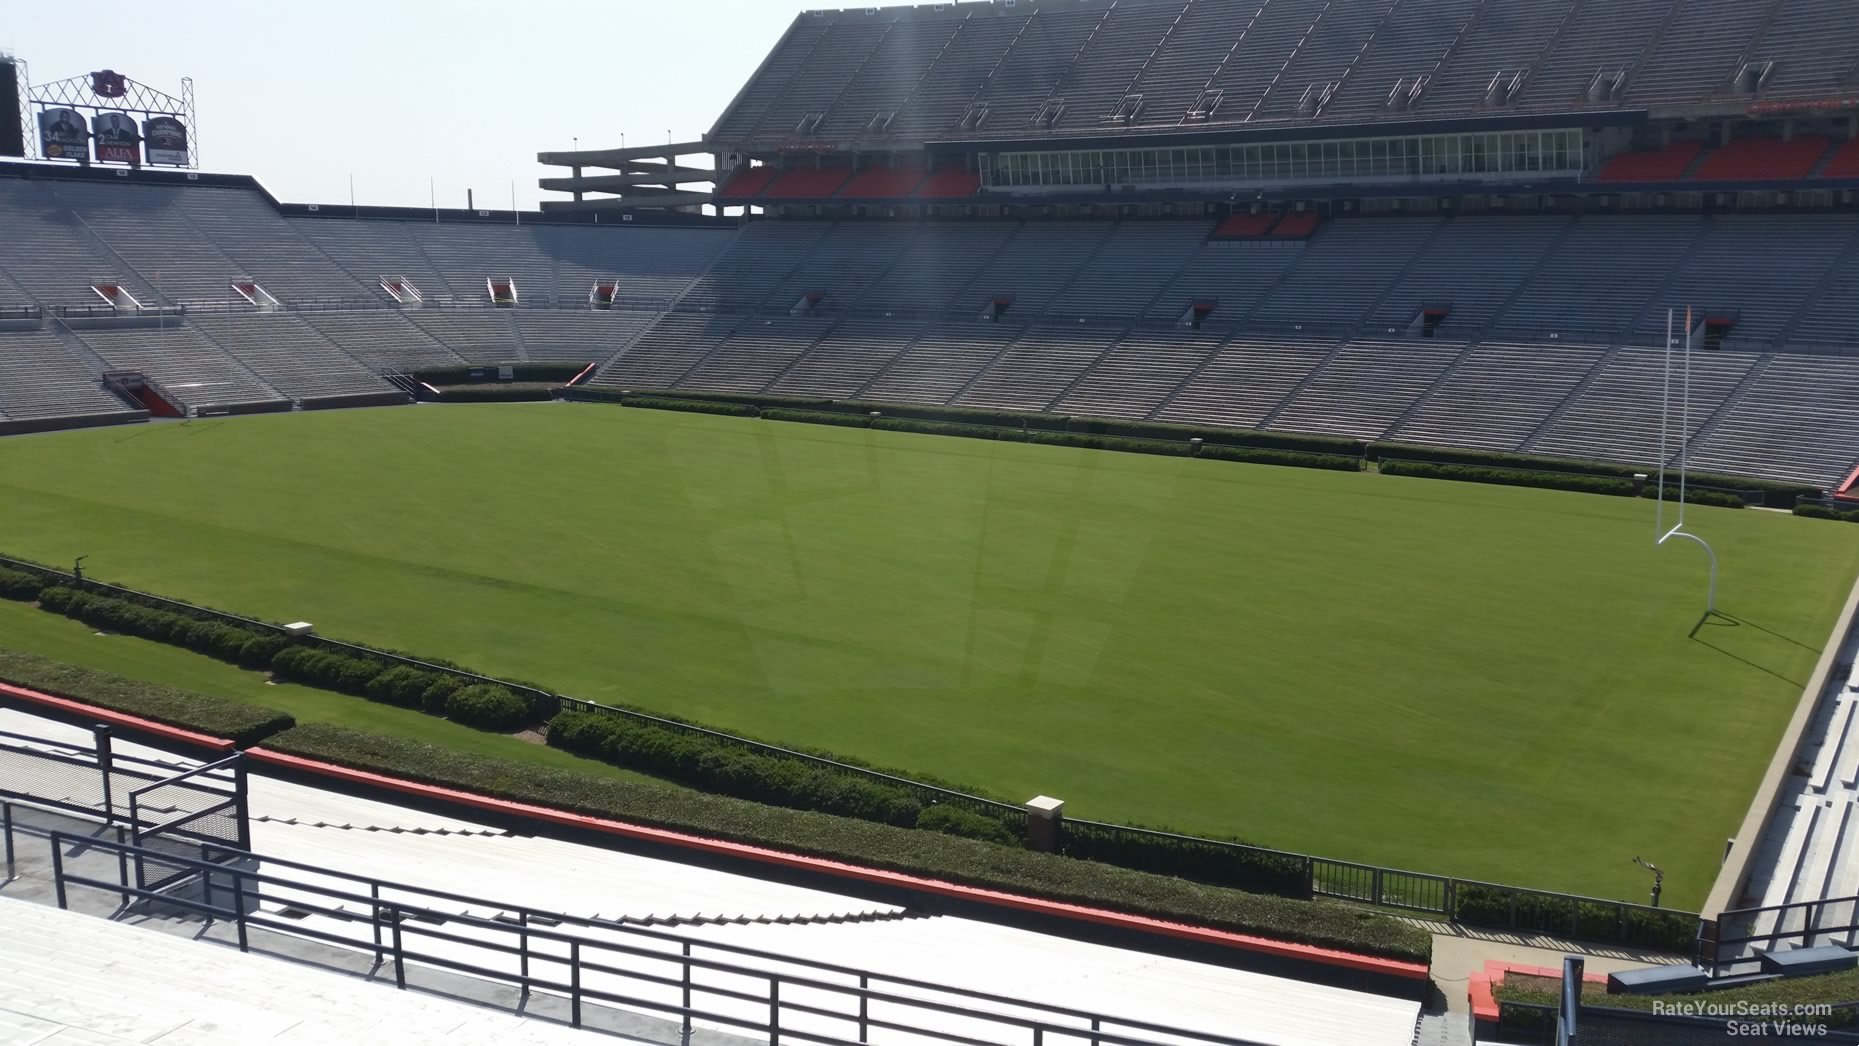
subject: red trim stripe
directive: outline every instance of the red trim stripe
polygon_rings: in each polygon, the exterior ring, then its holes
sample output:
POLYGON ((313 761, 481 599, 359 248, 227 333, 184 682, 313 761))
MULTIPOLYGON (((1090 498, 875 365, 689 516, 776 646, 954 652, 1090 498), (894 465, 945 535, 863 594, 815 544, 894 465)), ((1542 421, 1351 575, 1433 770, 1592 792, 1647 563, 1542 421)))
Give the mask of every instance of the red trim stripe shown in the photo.
POLYGON ((1235 948, 1253 952, 1423 982, 1429 977, 1427 965, 1280 941, 1008 893, 826 859, 520 803, 353 769, 258 747, 247 751, 251 758, 312 773, 404 793, 448 801, 496 813, 524 817, 668 845, 992 905, 1235 948))
POLYGON ((79 714, 108 724, 132 729, 187 745, 225 751, 234 747, 233 741, 90 705, 16 686, 0 683, 0 694, 55 710, 79 714))

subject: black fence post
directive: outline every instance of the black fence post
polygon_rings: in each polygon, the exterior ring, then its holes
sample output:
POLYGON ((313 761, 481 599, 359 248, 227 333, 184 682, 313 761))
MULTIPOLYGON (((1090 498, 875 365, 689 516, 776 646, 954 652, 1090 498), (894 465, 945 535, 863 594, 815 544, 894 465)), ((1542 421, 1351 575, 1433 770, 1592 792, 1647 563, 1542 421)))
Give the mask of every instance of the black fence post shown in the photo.
POLYGON ((529 911, 525 909, 519 913, 519 952, 521 991, 524 998, 530 994, 530 940, 528 931, 529 923, 529 911))
POLYGON ((248 788, 248 772, 245 752, 235 752, 235 761, 233 765, 238 846, 241 851, 249 852, 251 847, 249 823, 248 788))
POLYGON ((769 1018, 770 1046, 778 1046, 780 1038, 780 1024, 779 979, 775 977, 770 977, 770 1014, 769 1018))
POLYGON ((234 868, 233 876, 235 923, 239 949, 243 952, 249 951, 249 946, 246 909, 244 903, 244 871, 234 868))
MULTIPOLYGON (((402 935, 398 910, 389 908, 389 913, 395 968, 396 987, 402 990, 406 989, 405 968, 402 935)), ((377 908, 376 919, 381 917, 377 908)))
POLYGON ((10 881, 14 878, 15 866, 15 857, 13 831, 11 812, 11 804, 7 802, 0 802, 0 832, 4 837, 4 845, 6 869, 6 881, 10 881))
POLYGON ((111 728, 107 725, 97 724, 93 729, 98 767, 101 778, 101 791, 104 807, 106 822, 115 822, 112 775, 113 765, 111 728))
POLYGON ((682 945, 682 965, 681 976, 682 986, 681 1045, 688 1046, 693 1033, 692 1016, 692 988, 691 943, 685 940, 682 945))
POLYGON ((371 920, 371 929, 373 941, 375 966, 377 970, 384 960, 381 926, 380 883, 371 881, 370 888, 371 910, 374 916, 371 920))
POLYGON ((570 991, 571 1013, 571 1027, 580 1028, 582 1023, 580 981, 581 976, 580 943, 578 938, 570 938, 570 972, 571 976, 570 991))
POLYGON ((859 978, 859 1038, 861 1042, 868 1041, 869 1037, 869 1015, 868 1011, 869 1001, 869 976, 862 973, 859 978))
POLYGON ((57 906, 62 910, 68 908, 65 882, 63 872, 62 840, 59 834, 54 832, 51 837, 52 849, 52 859, 57 906))

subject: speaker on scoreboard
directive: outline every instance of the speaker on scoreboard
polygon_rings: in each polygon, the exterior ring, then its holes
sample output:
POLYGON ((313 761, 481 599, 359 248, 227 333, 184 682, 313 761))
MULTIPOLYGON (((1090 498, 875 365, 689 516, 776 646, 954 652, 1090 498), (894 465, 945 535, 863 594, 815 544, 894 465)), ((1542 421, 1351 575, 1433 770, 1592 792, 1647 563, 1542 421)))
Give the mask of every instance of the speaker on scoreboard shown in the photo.
POLYGON ((18 77, 19 67, 13 62, 0 56, 0 156, 17 158, 25 155, 23 129, 20 120, 22 86, 18 77))

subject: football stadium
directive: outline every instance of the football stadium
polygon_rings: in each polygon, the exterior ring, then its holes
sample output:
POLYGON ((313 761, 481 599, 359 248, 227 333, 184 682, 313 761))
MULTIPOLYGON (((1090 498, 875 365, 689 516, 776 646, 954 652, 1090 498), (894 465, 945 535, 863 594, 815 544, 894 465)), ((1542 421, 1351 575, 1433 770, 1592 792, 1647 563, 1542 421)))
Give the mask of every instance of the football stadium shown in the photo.
POLYGON ((0 1041, 351 1041, 1326 1046, 1859 1042, 1859 18, 1839 0, 986 0, 800 13, 699 141, 544 152, 537 210, 283 202, 253 175, 200 169, 192 82, 156 87, 109 70, 41 83, 0 55, 0 897, 0 1041))

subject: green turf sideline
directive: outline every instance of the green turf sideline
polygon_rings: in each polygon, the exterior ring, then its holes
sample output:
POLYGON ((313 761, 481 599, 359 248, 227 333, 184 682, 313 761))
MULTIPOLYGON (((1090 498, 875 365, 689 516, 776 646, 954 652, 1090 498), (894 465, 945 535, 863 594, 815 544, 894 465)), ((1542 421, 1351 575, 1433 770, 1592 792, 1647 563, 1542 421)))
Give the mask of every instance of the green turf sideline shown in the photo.
POLYGON ((1692 907, 1701 897, 1859 558, 1843 529, 1766 514, 1692 510, 1725 561, 1723 607, 1738 619, 1687 639, 1702 602, 1701 564, 1675 550, 1652 551, 1649 506, 1623 499, 660 412, 545 404, 293 415, 62 434, 0 444, 0 521, 11 551, 52 563, 89 553, 92 572, 142 588, 469 664, 494 676, 540 679, 563 691, 1019 795, 1060 794, 1080 816, 1244 837, 1282 848, 1602 896, 1638 896, 1646 885, 1629 858, 1644 853, 1668 869, 1667 901, 1692 907))

